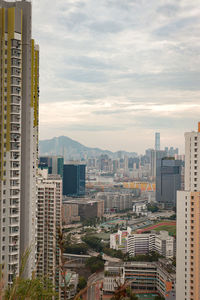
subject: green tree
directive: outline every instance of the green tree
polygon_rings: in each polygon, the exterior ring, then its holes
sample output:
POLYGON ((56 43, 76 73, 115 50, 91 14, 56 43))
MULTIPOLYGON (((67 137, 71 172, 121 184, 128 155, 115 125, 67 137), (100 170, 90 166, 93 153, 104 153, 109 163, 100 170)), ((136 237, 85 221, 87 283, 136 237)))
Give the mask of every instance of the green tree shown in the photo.
POLYGON ((79 279, 78 286, 78 290, 81 290, 85 288, 87 284, 87 283, 86 279, 82 276, 80 276, 79 279))
POLYGON ((81 239, 90 247, 94 250, 98 252, 102 252, 103 248, 103 246, 101 242, 101 239, 97 237, 93 236, 91 236, 87 235, 81 239))
POLYGON ((31 279, 24 279, 23 275, 24 271, 31 249, 28 249, 23 256, 19 272, 19 275, 15 276, 13 280, 13 282, 10 286, 6 287, 3 284, 3 272, 0 272, 0 299, 7 300, 52 300, 52 298, 57 296, 57 294, 52 283, 47 277, 39 278, 35 277, 35 272, 33 272, 32 277, 31 279))
POLYGON ((65 243, 65 250, 64 248, 65 253, 78 254, 87 254, 88 248, 88 247, 85 243, 82 243, 78 244, 70 244, 66 245, 65 243))
POLYGON ((100 256, 96 257, 90 257, 86 262, 85 266, 89 268, 92 273, 94 273, 98 271, 100 271, 104 269, 104 262, 100 256))

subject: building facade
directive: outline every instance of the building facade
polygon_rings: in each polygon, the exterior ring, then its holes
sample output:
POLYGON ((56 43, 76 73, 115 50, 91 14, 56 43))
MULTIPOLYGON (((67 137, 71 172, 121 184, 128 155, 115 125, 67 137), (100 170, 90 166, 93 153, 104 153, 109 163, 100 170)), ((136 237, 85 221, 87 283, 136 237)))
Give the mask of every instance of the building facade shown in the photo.
POLYGON ((39 91, 39 49, 32 38, 31 27, 31 3, 24 1, 10 2, 0 0, 0 51, 1 55, 0 66, 0 165, 0 236, 1 240, 0 255, 0 263, 3 267, 4 280, 6 284, 12 283, 14 274, 18 274, 19 270, 20 258, 28 247, 31 249, 25 272, 26 277, 30 277, 35 267, 36 258, 35 254, 36 250, 36 209, 37 191, 36 182, 38 151, 38 113, 39 91))
POLYGON ((177 270, 177 299, 192 300, 196 300, 200 299, 200 288, 199 284, 200 280, 200 207, 200 132, 200 123, 198 123, 198 132, 193 132, 185 133, 185 190, 177 192, 177 270))
POLYGON ((48 274, 48 277, 52 282, 58 292, 59 292, 60 278, 60 272, 59 268, 60 260, 60 251, 58 241, 58 233, 62 226, 61 221, 61 214, 62 192, 62 178, 58 175, 47 175, 46 173, 46 178, 41 176, 38 180, 38 205, 37 228, 37 276, 44 276, 48 274))
POLYGON ((150 233, 134 234, 131 233, 131 229, 129 226, 126 231, 122 231, 118 230, 118 232, 110 235, 110 248, 123 251, 129 253, 130 256, 142 255, 147 254, 154 251, 167 258, 171 258, 175 257, 175 241, 174 237, 170 236, 167 231, 161 231, 158 233, 154 232, 150 233))
POLYGON ((48 168, 48 173, 51 174, 57 174, 61 176, 63 179, 63 174, 64 158, 61 156, 40 156, 39 159, 39 167, 42 168, 48 168))
POLYGON ((150 167, 151 171, 151 175, 153 179, 156 179, 157 162, 159 160, 162 158, 166 157, 166 152, 162 150, 151 150, 151 162, 150 167))
POLYGON ((175 160, 174 158, 163 158, 158 160, 157 159, 156 181, 156 201, 164 206, 164 208, 168 209, 176 207, 176 202, 177 190, 181 190, 182 176, 182 170, 183 162, 179 160, 175 160))
POLYGON ((99 200, 103 200, 104 202, 104 206, 105 212, 119 211, 128 210, 132 209, 133 195, 132 193, 127 193, 129 192, 123 193, 125 192, 116 191, 118 192, 100 192, 98 193, 96 198, 99 200))
POLYGON ((69 224, 75 221, 80 221, 80 218, 78 208, 78 204, 74 203, 75 204, 71 203, 63 203, 62 206, 62 220, 65 225, 68 224, 69 224))
POLYGON ((175 268, 165 260, 163 259, 158 262, 124 262, 120 263, 106 262, 104 268, 104 274, 103 291, 105 296, 111 296, 118 286, 126 282, 127 287, 129 285, 134 293, 140 294, 149 293, 157 293, 161 295, 166 299, 175 299, 175 282, 176 284, 175 268))
POLYGON ((81 219, 102 218, 104 213, 104 201, 102 200, 95 200, 87 198, 79 198, 75 200, 74 198, 69 198, 65 197, 67 198, 63 198, 63 213, 65 213, 63 216, 63 220, 68 217, 68 212, 67 210, 68 208, 72 210, 74 207, 74 212, 77 212, 76 209, 78 206, 78 215, 81 219))
POLYGON ((86 168, 85 164, 77 163, 69 163, 71 164, 66 164, 64 165, 63 174, 63 195, 70 196, 76 196, 74 197, 80 196, 84 196, 85 194, 85 168, 86 168))

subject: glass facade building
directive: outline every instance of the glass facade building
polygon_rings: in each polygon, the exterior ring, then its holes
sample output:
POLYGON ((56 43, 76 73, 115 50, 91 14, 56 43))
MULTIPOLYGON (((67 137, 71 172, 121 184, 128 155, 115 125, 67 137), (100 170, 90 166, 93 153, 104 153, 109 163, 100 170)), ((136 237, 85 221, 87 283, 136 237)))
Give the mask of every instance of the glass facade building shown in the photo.
POLYGON ((87 167, 83 164, 65 164, 63 170, 63 195, 70 196, 81 196, 85 195, 85 167, 87 167))
POLYGON ((158 160, 157 159, 156 178, 156 201, 163 204, 165 208, 172 208, 176 206, 176 195, 178 190, 181 190, 181 170, 183 165, 183 161, 179 160, 175 160, 172 158, 163 158, 158 160))

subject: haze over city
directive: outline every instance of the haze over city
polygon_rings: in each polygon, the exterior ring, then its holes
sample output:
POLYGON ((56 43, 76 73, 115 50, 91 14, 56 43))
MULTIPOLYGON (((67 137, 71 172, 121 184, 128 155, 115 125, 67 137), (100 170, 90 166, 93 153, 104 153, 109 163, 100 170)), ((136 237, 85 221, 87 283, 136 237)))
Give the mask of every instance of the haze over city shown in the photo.
POLYGON ((44 1, 33 0, 33 33, 40 45, 40 88, 41 92, 40 113, 40 139, 51 138, 55 136, 66 135, 88 146, 94 146, 112 150, 123 150, 143 152, 145 148, 153 147, 154 131, 161 131, 161 147, 171 145, 179 147, 182 153, 184 148, 184 132, 195 130, 200 111, 199 96, 199 68, 200 64, 199 49, 200 6, 198 0, 166 1, 90 0, 74 0, 44 1))

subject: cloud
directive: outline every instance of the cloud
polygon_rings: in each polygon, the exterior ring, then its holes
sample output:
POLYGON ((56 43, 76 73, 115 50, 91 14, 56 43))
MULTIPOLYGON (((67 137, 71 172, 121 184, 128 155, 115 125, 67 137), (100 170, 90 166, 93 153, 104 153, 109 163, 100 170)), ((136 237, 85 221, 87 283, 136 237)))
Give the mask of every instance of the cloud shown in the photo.
POLYGON ((183 130, 190 130, 198 119, 199 105, 200 56, 199 52, 200 44, 199 34, 200 26, 200 8, 198 0, 143 0, 61 0, 57 1, 49 0, 33 0, 33 35, 40 45, 40 88, 41 92, 40 103, 40 133, 42 138, 65 134, 78 139, 88 145, 97 142, 97 146, 117 150, 121 144, 118 132, 123 135, 123 145, 128 150, 143 151, 145 147, 149 147, 150 139, 142 140, 138 135, 152 136, 152 145, 154 132, 162 129, 167 142, 171 141, 183 148, 183 130), (102 134, 101 138, 96 138, 97 131, 102 134), (134 143, 130 141, 130 135, 134 135, 134 143))

